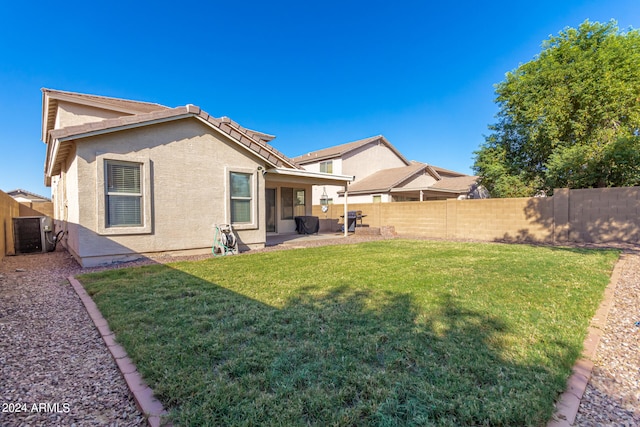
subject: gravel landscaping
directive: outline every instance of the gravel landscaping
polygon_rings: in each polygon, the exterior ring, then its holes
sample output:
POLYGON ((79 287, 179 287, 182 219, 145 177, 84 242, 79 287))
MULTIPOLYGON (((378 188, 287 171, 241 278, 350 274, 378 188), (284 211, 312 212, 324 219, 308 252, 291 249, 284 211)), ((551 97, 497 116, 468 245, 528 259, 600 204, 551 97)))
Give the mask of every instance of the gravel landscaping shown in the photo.
POLYGON ((5 257, 0 263, 0 384, 0 425, 4 427, 15 426, 146 426, 146 420, 138 410, 120 372, 80 300, 66 279, 70 275, 79 273, 81 269, 65 250, 59 249, 54 253, 5 257))
MULTIPOLYGON (((70 275, 98 269, 81 269, 64 249, 59 248, 54 253, 6 257, 0 263, 0 426, 62 425, 89 426, 146 426, 145 417, 137 410, 133 398, 99 334, 91 322, 81 302, 66 279, 70 275)), ((640 326, 635 326, 640 319, 640 253, 627 248, 627 255, 604 333, 598 348, 594 371, 585 393, 574 426, 640 426, 640 326)), ((312 239, 266 248, 270 250, 374 240, 375 236, 352 236, 347 239, 312 239)), ((154 262, 173 261, 177 258, 164 257, 156 259, 112 266, 111 268, 154 262)), ((180 259, 200 259, 208 256, 180 257, 180 259)))
POLYGON ((593 372, 582 399, 575 423, 576 426, 640 426, 640 322, 640 300, 640 253, 630 251, 625 257, 622 272, 615 291, 613 305, 610 310, 604 332, 597 349, 593 372))

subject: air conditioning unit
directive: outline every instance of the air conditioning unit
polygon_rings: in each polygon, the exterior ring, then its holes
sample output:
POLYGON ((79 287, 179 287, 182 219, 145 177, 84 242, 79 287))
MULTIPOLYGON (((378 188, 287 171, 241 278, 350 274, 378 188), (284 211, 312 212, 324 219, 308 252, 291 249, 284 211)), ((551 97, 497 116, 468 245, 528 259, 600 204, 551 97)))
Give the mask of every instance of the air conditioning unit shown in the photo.
POLYGON ((14 242, 15 254, 23 254, 45 252, 54 250, 55 246, 53 238, 54 234, 54 227, 52 218, 45 216, 32 216, 28 217, 21 217, 13 218, 14 242))

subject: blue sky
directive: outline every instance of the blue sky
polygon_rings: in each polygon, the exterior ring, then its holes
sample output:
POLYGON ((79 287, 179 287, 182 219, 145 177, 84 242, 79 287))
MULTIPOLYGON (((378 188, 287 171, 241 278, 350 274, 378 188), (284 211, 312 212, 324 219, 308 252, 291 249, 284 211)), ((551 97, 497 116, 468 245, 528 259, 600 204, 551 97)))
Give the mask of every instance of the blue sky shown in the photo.
POLYGON ((541 0, 534 2, 495 1, 483 6, 480 2, 376 1, 201 1, 21 2, 0 1, 0 190, 20 188, 49 197, 50 191, 43 183, 44 144, 41 140, 41 87, 159 103, 171 107, 194 103, 216 117, 227 116, 249 128, 276 135, 272 145, 290 157, 381 133, 408 158, 471 174, 474 152, 483 142, 496 113, 494 85, 504 80, 504 74, 539 54, 542 41, 566 27, 576 27, 586 19, 603 22, 614 18, 622 29, 640 27, 640 2, 636 0, 541 0))

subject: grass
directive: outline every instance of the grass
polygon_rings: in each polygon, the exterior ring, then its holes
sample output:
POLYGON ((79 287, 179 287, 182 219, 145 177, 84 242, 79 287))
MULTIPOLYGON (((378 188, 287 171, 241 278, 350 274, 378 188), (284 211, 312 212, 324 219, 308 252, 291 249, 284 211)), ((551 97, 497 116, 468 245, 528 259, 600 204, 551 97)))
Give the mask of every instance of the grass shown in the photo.
POLYGON ((449 426, 470 425, 537 426, 546 424, 551 415, 555 398, 563 391, 572 365, 580 355, 588 324, 600 301, 619 252, 507 245, 397 240, 284 251, 108 271, 80 277, 122 344, 171 415, 175 425, 420 425, 449 426))

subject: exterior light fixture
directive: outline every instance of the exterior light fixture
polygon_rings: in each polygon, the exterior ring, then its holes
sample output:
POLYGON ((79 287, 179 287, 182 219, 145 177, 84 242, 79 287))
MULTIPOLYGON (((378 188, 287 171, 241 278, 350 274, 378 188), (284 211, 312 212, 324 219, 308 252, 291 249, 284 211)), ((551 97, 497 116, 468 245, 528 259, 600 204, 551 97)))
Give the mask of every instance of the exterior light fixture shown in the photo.
POLYGON ((324 206, 328 205, 328 196, 326 192, 326 187, 323 187, 323 192, 320 198, 320 203, 323 207, 324 206))

